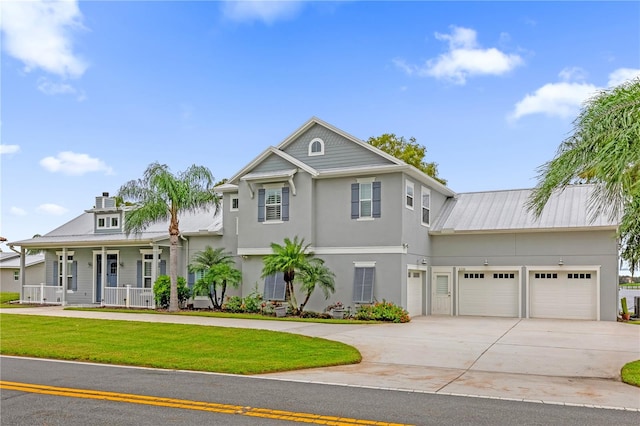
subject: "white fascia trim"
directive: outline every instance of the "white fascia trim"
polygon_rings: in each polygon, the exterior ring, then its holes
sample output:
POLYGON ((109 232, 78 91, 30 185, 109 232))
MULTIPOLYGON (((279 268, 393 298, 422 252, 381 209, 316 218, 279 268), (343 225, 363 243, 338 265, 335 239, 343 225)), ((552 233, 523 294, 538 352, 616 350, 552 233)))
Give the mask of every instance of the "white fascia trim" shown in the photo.
POLYGON ((354 176, 360 176, 364 174, 380 174, 398 172, 402 171, 405 167, 394 164, 389 165, 371 166, 341 168, 321 170, 316 178, 318 179, 325 178, 347 177, 354 176))
MULTIPOLYGON (((317 255, 346 255, 369 254, 407 254, 407 249, 401 246, 368 246, 366 247, 320 247, 322 248, 309 247, 309 251, 310 251, 317 255)), ((240 255, 260 255, 262 256, 272 254, 271 248, 238 248, 237 253, 240 255)))
POLYGON ((605 226, 592 226, 572 227, 568 227, 526 228, 500 229, 461 230, 457 230, 453 228, 445 228, 437 230, 430 230, 429 235, 461 235, 484 234, 494 234, 517 233, 536 233, 553 232, 594 231, 616 231, 618 227, 611 225, 605 226))
POLYGON ((227 183, 220 185, 213 188, 215 190, 214 191, 223 193, 230 192, 237 192, 238 190, 238 185, 231 184, 227 183))
POLYGON ((295 165, 299 168, 305 171, 314 177, 318 175, 318 171, 305 163, 286 153, 273 147, 269 147, 272 153, 279 156, 285 160, 295 165))

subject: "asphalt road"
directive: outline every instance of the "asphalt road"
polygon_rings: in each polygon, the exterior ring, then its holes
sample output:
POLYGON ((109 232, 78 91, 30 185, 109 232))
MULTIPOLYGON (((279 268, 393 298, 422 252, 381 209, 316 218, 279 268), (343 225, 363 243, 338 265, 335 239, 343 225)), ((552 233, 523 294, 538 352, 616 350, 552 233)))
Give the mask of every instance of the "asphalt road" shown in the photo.
POLYGON ((171 424, 194 425, 265 425, 304 424, 309 415, 321 416, 331 424, 331 417, 340 417, 332 424, 375 424, 381 422, 421 425, 574 425, 640 425, 640 413, 636 412, 506 401, 481 398, 468 398, 421 393, 302 383, 251 377, 122 367, 6 357, 0 357, 0 379, 2 383, 0 409, 1 425, 83 425, 160 425, 171 424), (17 384, 44 385, 26 389, 17 384), (278 420, 279 415, 289 420, 278 420))

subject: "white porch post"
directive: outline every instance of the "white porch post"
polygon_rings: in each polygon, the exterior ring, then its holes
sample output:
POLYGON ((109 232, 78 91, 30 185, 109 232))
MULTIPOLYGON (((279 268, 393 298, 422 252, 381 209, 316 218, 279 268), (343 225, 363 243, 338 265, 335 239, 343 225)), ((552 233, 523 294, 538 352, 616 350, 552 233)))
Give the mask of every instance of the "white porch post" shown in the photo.
POLYGON ((106 255, 107 257, 106 247, 103 246, 101 249, 101 284, 101 304, 104 305, 105 296, 106 278, 106 272, 107 274, 106 265, 106 255))
POLYGON ((67 268, 67 248, 63 246, 62 255, 62 261, 61 270, 62 280, 61 278, 62 284, 62 291, 61 302, 62 306, 66 306, 67 281, 67 273, 68 275, 67 268))
POLYGON ((20 257, 20 267, 19 271, 20 277, 20 300, 21 302, 24 298, 25 273, 26 268, 25 261, 26 250, 22 247, 21 246, 20 257))
POLYGON ((151 287, 153 288, 158 276, 159 260, 158 245, 154 243, 153 248, 153 265, 151 273, 151 287))

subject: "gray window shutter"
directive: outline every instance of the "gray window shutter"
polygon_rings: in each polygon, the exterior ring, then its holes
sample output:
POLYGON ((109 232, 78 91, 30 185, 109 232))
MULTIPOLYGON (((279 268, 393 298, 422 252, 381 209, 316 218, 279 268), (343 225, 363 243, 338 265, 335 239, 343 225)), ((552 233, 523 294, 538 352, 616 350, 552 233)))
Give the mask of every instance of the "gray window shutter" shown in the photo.
POLYGON ((258 192, 258 222, 264 222, 265 220, 265 189, 259 189, 258 192))
POLYGON ((59 274, 58 269, 58 261, 54 261, 52 267, 53 265, 53 285, 56 286, 58 285, 59 274))
POLYGON ((72 275, 71 286, 70 290, 75 291, 77 291, 77 261, 73 261, 72 264, 71 269, 72 275))
POLYGON ((265 279, 264 300, 285 301, 286 285, 284 279, 284 275, 282 272, 278 272, 278 273, 267 276, 265 279))
POLYGON ((360 195, 359 191, 360 187, 358 183, 353 183, 355 184, 351 184, 351 219, 359 219, 359 205, 360 201, 359 199, 360 195))
POLYGON ((142 277, 142 260, 138 260, 137 263, 136 285, 139 289, 140 288, 143 286, 142 277))
POLYGON ((187 280, 187 284, 190 289, 193 288, 195 281, 195 273, 190 271, 189 270, 187 280))
POLYGON ((284 221, 288 221, 289 219, 289 187, 283 187, 282 190, 282 194, 281 215, 281 220, 284 221))
POLYGON ((381 218, 381 181, 376 181, 372 183, 372 216, 375 218, 381 218))
POLYGON ((375 273, 375 268, 369 267, 356 267, 355 270, 354 280, 353 301, 356 303, 371 303, 373 300, 373 289, 375 273))
POLYGON ((161 275, 166 275, 166 260, 160 260, 159 264, 160 274, 161 275))

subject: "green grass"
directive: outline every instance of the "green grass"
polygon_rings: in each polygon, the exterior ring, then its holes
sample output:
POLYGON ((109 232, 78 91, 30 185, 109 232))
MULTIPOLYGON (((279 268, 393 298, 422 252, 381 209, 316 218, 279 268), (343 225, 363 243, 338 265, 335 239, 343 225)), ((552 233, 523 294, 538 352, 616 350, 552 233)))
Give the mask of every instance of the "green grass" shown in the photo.
POLYGON ((621 370, 621 375, 622 381, 628 384, 640 387, 640 359, 626 364, 621 370))
POLYGON ((361 361, 361 356, 357 349, 345 344, 324 339, 271 331, 174 324, 150 323, 126 321, 61 318, 42 316, 0 314, 0 354, 83 361, 102 363, 237 374, 253 374, 357 363, 361 361))
POLYGON ((20 305, 16 304, 11 304, 8 302, 15 301, 16 301, 20 299, 20 294, 16 292, 0 292, 0 308, 15 307, 20 305))
POLYGON ((184 310, 176 312, 159 311, 151 309, 104 308, 90 308, 68 307, 64 310, 89 311, 146 314, 171 315, 198 316, 220 318, 253 319, 258 320, 288 321, 301 322, 326 323, 337 324, 369 324, 382 323, 379 321, 369 321, 349 319, 330 319, 312 318, 288 317, 278 318, 274 316, 270 316, 258 314, 244 313, 236 313, 212 311, 194 311, 184 310))

